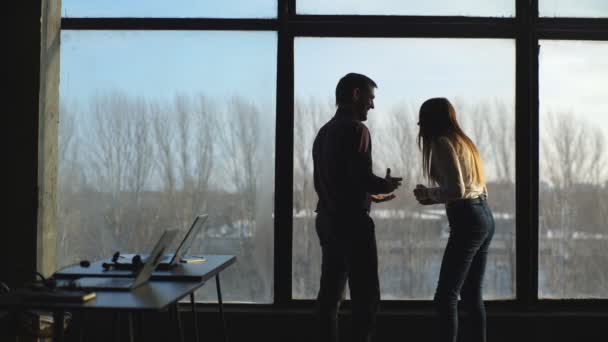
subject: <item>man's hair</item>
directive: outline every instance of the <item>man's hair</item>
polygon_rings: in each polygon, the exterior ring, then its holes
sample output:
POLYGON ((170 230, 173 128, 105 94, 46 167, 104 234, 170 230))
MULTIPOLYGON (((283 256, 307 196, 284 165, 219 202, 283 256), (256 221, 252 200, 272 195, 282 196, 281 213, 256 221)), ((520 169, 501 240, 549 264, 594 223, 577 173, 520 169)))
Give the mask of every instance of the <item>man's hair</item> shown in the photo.
POLYGON ((364 75, 356 73, 348 73, 340 79, 337 85, 336 90, 336 106, 344 105, 352 103, 352 93, 354 89, 358 88, 362 91, 367 91, 372 88, 377 88, 377 84, 370 78, 364 75))

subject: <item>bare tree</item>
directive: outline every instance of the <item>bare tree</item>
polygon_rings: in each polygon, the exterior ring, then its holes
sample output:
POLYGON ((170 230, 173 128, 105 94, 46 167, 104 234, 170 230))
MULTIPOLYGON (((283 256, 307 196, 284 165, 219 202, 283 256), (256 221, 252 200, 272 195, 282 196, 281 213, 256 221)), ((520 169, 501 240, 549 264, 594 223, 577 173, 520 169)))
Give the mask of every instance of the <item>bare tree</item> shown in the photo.
POLYGON ((542 140, 543 147, 544 167, 549 183, 558 188, 567 188, 578 183, 584 183, 590 181, 591 170, 596 169, 596 163, 601 165, 604 145, 601 132, 597 132, 598 139, 593 140, 588 138, 594 136, 594 132, 588 124, 580 119, 576 119, 572 113, 561 113, 557 114, 549 113, 546 117, 547 128, 542 140), (595 147, 599 149, 594 151, 595 147))
MULTIPOLYGON (((215 115, 212 106, 203 94, 191 99, 184 96, 176 96, 174 101, 175 107, 177 137, 175 144, 176 172, 179 176, 179 183, 181 183, 180 199, 176 206, 181 211, 178 216, 180 225, 185 226, 191 221, 193 217, 207 208, 207 204, 209 183, 214 164, 213 156, 215 145, 213 134, 216 127, 215 122, 215 115)), ((171 158, 165 158, 164 161, 171 161, 171 158)))
POLYGON ((257 172, 259 167, 257 163, 258 159, 260 139, 260 112, 255 106, 244 99, 234 96, 227 105, 228 109, 221 127, 218 131, 218 135, 222 150, 223 160, 223 167, 227 183, 233 186, 235 192, 241 195, 243 199, 239 204, 239 216, 247 225, 239 232, 245 236, 251 236, 254 230, 255 205, 257 172))
MULTIPOLYGON (((69 106, 62 101, 60 105, 60 118, 58 136, 58 144, 59 148, 58 155, 58 167, 60 168, 59 175, 66 178, 71 178, 74 164, 77 159, 78 148, 76 120, 76 115, 74 112, 75 105, 69 106)), ((70 186, 67 181, 61 182, 66 186, 70 186)))
POLYGON ((541 238, 540 242, 541 256, 541 269, 548 281, 542 290, 551 297, 576 296, 602 293, 608 281, 598 270, 602 269, 608 259, 603 247, 593 238, 594 234, 602 233, 607 216, 603 166, 606 162, 606 157, 604 136, 598 127, 594 127, 571 113, 548 113, 545 118, 542 144, 541 183, 541 238))
POLYGON ((192 194, 193 211, 200 210, 207 207, 209 199, 209 189, 212 173, 216 164, 214 158, 217 143, 214 139, 214 134, 217 128, 217 114, 215 108, 205 96, 201 94, 196 99, 196 104, 194 114, 190 125, 194 129, 192 133, 194 137, 193 142, 195 153, 195 157, 191 165, 192 169, 192 174, 191 178, 193 184, 192 189, 196 189, 192 194))
POLYGON ((294 118, 294 212, 293 226, 294 234, 293 242, 294 297, 305 298, 316 292, 316 282, 318 281, 320 260, 320 249, 317 239, 314 224, 314 218, 317 201, 317 196, 314 188, 313 173, 312 147, 315 136, 323 124, 332 118, 335 112, 335 106, 330 98, 323 100, 314 97, 304 98, 296 98, 294 118))
POLYGON ((420 206, 411 193, 416 184, 425 182, 421 165, 421 154, 417 145, 418 123, 418 107, 411 102, 404 101, 391 108, 387 113, 383 113, 384 125, 377 127, 374 135, 377 141, 374 145, 374 161, 378 166, 377 170, 383 174, 386 167, 391 167, 393 174, 403 177, 402 190, 398 190, 396 199, 373 208, 372 213, 376 222, 380 273, 383 280, 381 284, 384 298, 416 298, 432 296, 433 286, 428 274, 420 271, 428 268, 434 257, 428 255, 426 246, 431 241, 438 242, 437 230, 432 227, 435 221, 427 221, 419 219, 431 208, 420 206))
POLYGON ((83 243, 77 238, 81 235, 78 231, 81 227, 78 209, 78 193, 83 189, 84 176, 79 158, 81 144, 79 140, 77 121, 76 123, 78 109, 76 103, 67 104, 64 98, 60 102, 60 117, 58 133, 58 162, 57 195, 57 218, 58 222, 56 264, 61 266, 75 261, 82 249, 83 243), (68 246, 72 248, 64 248, 68 246))
POLYGON ((487 119, 487 132, 492 138, 492 144, 489 144, 491 149, 496 172, 496 180, 499 182, 505 182, 514 184, 515 180, 515 124, 513 108, 503 102, 495 101, 494 104, 495 111, 493 112, 492 119, 487 119))
POLYGON ((298 97, 295 104, 294 123, 294 208, 296 212, 302 211, 310 216, 316 207, 316 195, 312 181, 313 174, 312 148, 314 137, 322 125, 333 116, 335 109, 330 101, 323 102, 311 97, 307 101, 298 97))
POLYGON ((272 164, 264 163, 273 153, 267 149, 274 144, 268 138, 274 135, 263 134, 266 127, 262 119, 262 112, 256 104, 238 96, 233 96, 227 104, 226 111, 217 129, 218 147, 221 157, 219 166, 222 171, 223 190, 236 193, 233 213, 229 215, 231 219, 232 234, 237 236, 241 244, 241 249, 238 254, 244 256, 240 268, 250 283, 246 287, 248 291, 253 291, 266 297, 270 296, 272 280, 269 276, 272 272, 272 249, 268 245, 272 238, 272 211, 271 198, 266 198, 263 194, 269 194, 269 188, 273 187, 269 173, 273 172, 272 164))
MULTIPOLYGON (((413 189, 417 183, 422 181, 422 170, 420 166, 420 152, 417 145, 417 127, 415 123, 417 122, 417 113, 411 104, 404 104, 396 106, 389 112, 388 118, 388 127, 376 134, 379 138, 375 149, 374 154, 379 156, 379 164, 393 169, 393 173, 403 177, 403 187, 407 189, 413 189)), ((409 195, 407 203, 410 208, 413 203, 409 195)), ((401 206, 406 202, 400 202, 401 206)))
POLYGON ((487 158, 491 143, 487 128, 487 123, 493 121, 492 112, 489 103, 486 101, 482 101, 474 103, 469 103, 461 98, 454 98, 454 106, 457 111, 457 118, 466 134, 473 140, 484 160, 488 160, 490 158, 487 158))
POLYGON ((153 122, 154 142, 155 150, 154 154, 157 168, 160 186, 163 194, 162 199, 165 219, 173 223, 178 222, 179 215, 175 207, 175 203, 177 199, 177 185, 176 164, 174 152, 174 143, 176 131, 175 127, 175 121, 171 116, 170 110, 168 106, 163 106, 161 103, 155 102, 149 105, 151 115, 153 122))
POLYGON ((88 159, 89 169, 98 192, 108 197, 105 219, 107 228, 111 231, 109 238, 113 241, 110 245, 115 248, 120 247, 118 241, 130 241, 133 245, 129 248, 138 248, 137 243, 144 239, 130 238, 124 239, 125 236, 142 236, 150 222, 142 222, 140 208, 144 189, 152 170, 152 147, 149 126, 145 101, 140 98, 132 98, 121 92, 115 91, 95 97, 91 103, 92 125, 87 147, 90 154, 88 159))

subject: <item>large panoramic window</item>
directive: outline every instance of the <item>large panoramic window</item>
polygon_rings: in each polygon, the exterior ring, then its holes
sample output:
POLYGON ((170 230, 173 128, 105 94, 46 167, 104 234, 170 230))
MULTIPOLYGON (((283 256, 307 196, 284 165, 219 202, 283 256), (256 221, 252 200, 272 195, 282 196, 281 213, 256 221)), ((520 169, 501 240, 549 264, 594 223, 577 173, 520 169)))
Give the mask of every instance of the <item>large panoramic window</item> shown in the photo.
POLYGON ((381 293, 384 300, 413 299, 431 299, 434 293, 443 252, 449 232, 444 205, 420 206, 414 199, 411 191, 417 183, 423 183, 420 153, 416 144, 418 110, 423 101, 432 97, 447 97, 454 104, 462 127, 478 146, 485 164, 488 181, 489 201, 494 211, 496 222, 496 232, 491 248, 485 284, 485 297, 489 299, 507 299, 515 297, 515 156, 514 151, 515 45, 513 40, 483 39, 374 39, 351 38, 296 38, 295 45, 294 179, 293 236, 293 298, 298 299, 315 299, 318 289, 321 260, 320 248, 314 225, 315 209, 317 197, 313 187, 311 151, 314 137, 319 128, 332 117, 335 111, 334 89, 339 79, 348 72, 358 72, 368 75, 377 82, 375 106, 366 123, 372 134, 375 173, 382 176, 386 167, 390 167, 394 175, 404 176, 404 181, 394 201, 373 206, 371 215, 375 222, 379 257, 381 293))
MULTIPOLYGON (((115 251, 137 253, 149 251, 163 230, 170 228, 187 229, 197 214, 209 213, 207 223, 191 249, 191 253, 236 255, 239 262, 222 273, 227 301, 270 303, 273 297, 273 223, 276 62, 276 32, 160 31, 67 31, 61 35, 60 109, 57 208, 57 266, 61 267, 84 259, 95 260, 111 256, 115 251)), ((216 300, 214 286, 207 286, 197 295, 199 300, 216 300)))
POLYGON ((190 0, 105 0, 101 1, 79 0, 62 0, 62 17, 122 17, 133 18, 152 17, 175 18, 191 18, 195 17, 214 18, 276 18, 277 6, 277 0, 234 0, 212 1, 190 0))
POLYGON ((513 17, 515 14, 515 0, 463 0, 459 1, 441 0, 429 0, 425 1, 409 0, 378 0, 374 1, 362 0, 348 1, 344 0, 336 1, 312 0, 299 0, 297 3, 297 13, 302 14, 366 15, 419 15, 432 16, 437 15, 448 16, 477 16, 500 17, 513 17))
POLYGON ((545 298, 608 298, 608 290, 608 202, 608 89, 604 86, 608 77, 608 65, 605 57, 608 53, 608 42, 541 41, 540 60, 540 159, 539 280, 539 296, 545 298))
MULTIPOLYGON (((41 225, 57 243, 47 243, 41 252, 59 268, 84 260, 100 260, 116 252, 137 253, 149 251, 164 229, 187 229, 197 214, 207 213, 210 217, 190 253, 235 255, 238 262, 221 273, 226 302, 286 305, 316 298, 321 266, 320 247, 314 224, 317 197, 313 186, 311 146, 317 130, 335 114, 334 90, 339 79, 348 72, 365 73, 377 82, 375 107, 366 122, 372 134, 375 173, 383 176, 386 168, 405 179, 392 202, 373 205, 371 215, 376 225, 382 300, 422 300, 431 305, 449 229, 443 205, 420 206, 411 195, 415 184, 424 182, 416 139, 418 109, 430 97, 446 97, 454 104, 460 124, 480 149, 487 177, 490 203, 496 223, 484 285, 484 299, 544 303, 544 299, 608 298, 608 232, 604 227, 608 219, 608 95, 606 91, 608 43, 604 40, 607 34, 608 2, 603 0, 538 0, 538 11, 515 0, 374 0, 254 0, 201 1, 197 0, 62 0, 60 49, 59 116, 58 140, 53 120, 45 121, 44 147, 58 152, 55 202, 41 207, 56 208, 56 216, 43 214, 41 225), (516 272, 538 278, 538 293, 534 282, 517 283, 516 272), (539 72, 540 110, 537 114, 534 84, 539 72), (530 265, 526 254, 538 249, 539 265, 530 265), (539 71, 534 51, 538 37, 540 42, 539 71), (516 221, 520 239, 516 250, 516 221)), ((217 300, 214 286, 203 286, 195 296, 201 302, 217 300)))

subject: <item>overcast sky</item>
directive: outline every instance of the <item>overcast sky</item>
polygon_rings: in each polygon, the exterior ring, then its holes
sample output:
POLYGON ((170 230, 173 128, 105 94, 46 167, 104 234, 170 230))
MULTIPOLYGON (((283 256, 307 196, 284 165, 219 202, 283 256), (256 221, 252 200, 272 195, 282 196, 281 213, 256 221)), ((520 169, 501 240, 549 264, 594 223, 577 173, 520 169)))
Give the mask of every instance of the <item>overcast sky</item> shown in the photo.
MULTIPOLYGON (((204 93, 220 99, 235 94, 249 97, 269 109, 274 110, 276 87, 276 32, 250 32, 136 31, 126 32, 64 31, 62 35, 61 60, 61 94, 63 99, 84 103, 93 95, 115 89, 153 99, 170 99, 176 93, 189 94, 204 93)), ((459 97, 471 102, 497 98, 514 105, 515 83, 515 44, 511 39, 403 39, 295 38, 295 75, 296 95, 331 99, 336 83, 341 76, 350 71, 365 73, 378 82, 377 111, 385 110, 404 101, 418 103, 431 96, 459 97)), ((540 68, 541 111, 570 111, 599 125, 608 131, 608 42, 541 41, 540 68)), ((277 5, 274 0, 227 0, 223 1, 175 0, 170 7, 165 0, 63 0, 63 16, 155 16, 274 17, 277 5)), ((409 0, 345 1, 299 0, 298 11, 305 13, 361 13, 384 14, 380 9, 385 8, 396 14, 482 15, 513 16, 514 0, 473 0, 457 1, 437 0, 424 2, 409 0)), ((608 15, 608 0, 540 0, 541 13, 597 16, 608 15)))
MULTIPOLYGON (((276 17, 276 0, 224 0, 220 1, 200 0, 172 0, 168 7, 169 1, 163 0, 62 0, 63 16, 80 17, 234 17, 246 17, 269 18, 276 17)), ((297 0, 297 12, 304 14, 337 14, 422 15, 455 15, 509 17, 515 16, 515 0, 408 0, 297 0)), ((608 17, 608 0, 539 0, 539 11, 541 16, 608 17)))

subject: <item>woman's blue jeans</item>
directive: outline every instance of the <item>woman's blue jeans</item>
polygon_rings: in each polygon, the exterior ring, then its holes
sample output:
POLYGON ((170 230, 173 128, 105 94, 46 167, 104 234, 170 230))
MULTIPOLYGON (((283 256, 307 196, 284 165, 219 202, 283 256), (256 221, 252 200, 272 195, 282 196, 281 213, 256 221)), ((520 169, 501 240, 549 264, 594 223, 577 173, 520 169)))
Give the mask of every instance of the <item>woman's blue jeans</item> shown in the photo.
POLYGON ((439 320, 439 342, 456 342, 458 334, 458 300, 459 294, 461 299, 461 307, 467 314, 465 331, 467 336, 459 340, 470 342, 486 342, 486 317, 482 294, 482 285, 487 262, 488 249, 494 233, 495 227, 493 216, 484 196, 473 199, 465 199, 447 203, 446 208, 450 229, 450 233, 442 261, 439 279, 434 300, 439 320))

